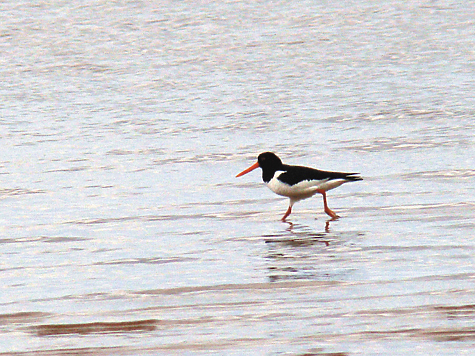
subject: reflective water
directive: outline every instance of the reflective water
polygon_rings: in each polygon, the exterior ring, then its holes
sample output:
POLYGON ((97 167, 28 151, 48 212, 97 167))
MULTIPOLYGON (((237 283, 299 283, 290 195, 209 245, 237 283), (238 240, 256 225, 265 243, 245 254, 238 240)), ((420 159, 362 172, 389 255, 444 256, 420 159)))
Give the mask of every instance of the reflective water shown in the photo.
POLYGON ((0 355, 102 355, 197 354, 242 355, 471 354, 475 343, 475 237, 474 40, 473 4, 444 1, 399 2, 230 2, 5 2, 0 5, 1 94, 0 217, 0 355), (258 153, 270 150, 279 154, 285 162, 332 170, 361 172, 364 181, 347 184, 329 193, 329 206, 343 218, 328 223, 320 196, 296 204, 288 223, 279 222, 289 203, 263 187, 258 170, 236 180, 235 175, 254 162, 258 153))

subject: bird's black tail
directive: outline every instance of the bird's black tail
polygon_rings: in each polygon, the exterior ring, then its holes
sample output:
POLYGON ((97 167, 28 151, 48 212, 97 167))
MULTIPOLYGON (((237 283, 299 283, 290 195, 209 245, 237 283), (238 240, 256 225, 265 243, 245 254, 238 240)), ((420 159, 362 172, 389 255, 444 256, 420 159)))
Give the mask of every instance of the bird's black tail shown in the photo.
POLYGON ((348 181, 359 181, 363 180, 363 178, 357 175, 360 173, 346 173, 344 179, 348 181))

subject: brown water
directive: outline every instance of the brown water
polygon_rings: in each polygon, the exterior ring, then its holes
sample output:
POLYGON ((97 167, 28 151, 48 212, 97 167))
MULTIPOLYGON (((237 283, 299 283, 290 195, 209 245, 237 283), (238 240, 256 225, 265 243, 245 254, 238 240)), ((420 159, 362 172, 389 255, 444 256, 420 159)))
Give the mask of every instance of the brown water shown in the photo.
POLYGON ((198 2, 5 2, 0 5, 1 94, 0 217, 0 355, 15 355, 470 355, 475 345, 475 128, 474 63, 475 33, 473 4, 444 1, 430 2, 198 2), (343 217, 329 223, 319 196, 296 204, 287 224, 279 221, 288 204, 263 186, 258 170, 237 180, 234 175, 255 162, 258 153, 271 150, 279 154, 285 162, 332 170, 361 172, 364 181, 345 185, 329 193, 329 206, 343 217))

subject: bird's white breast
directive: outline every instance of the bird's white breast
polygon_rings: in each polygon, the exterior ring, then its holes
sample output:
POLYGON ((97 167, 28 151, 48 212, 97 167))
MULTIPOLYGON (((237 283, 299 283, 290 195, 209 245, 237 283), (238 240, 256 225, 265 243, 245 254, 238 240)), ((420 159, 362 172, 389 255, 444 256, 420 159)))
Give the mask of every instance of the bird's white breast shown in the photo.
POLYGON ((307 198, 317 193, 318 187, 323 183, 327 180, 316 181, 318 180, 308 180, 300 182, 294 185, 290 185, 279 180, 277 178, 280 174, 285 173, 282 171, 277 171, 274 176, 266 185, 275 193, 279 195, 289 197, 298 200, 307 198))

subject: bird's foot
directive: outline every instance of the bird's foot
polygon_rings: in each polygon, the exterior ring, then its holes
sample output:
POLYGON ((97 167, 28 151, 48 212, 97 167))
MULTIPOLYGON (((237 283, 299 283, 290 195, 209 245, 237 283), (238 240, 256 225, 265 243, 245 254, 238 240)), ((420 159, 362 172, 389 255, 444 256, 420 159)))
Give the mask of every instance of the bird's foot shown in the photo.
POLYGON ((286 212, 282 218, 281 221, 285 222, 287 217, 291 214, 291 207, 289 206, 286 212))
POLYGON ((341 217, 338 215, 330 209, 328 208, 326 208, 325 211, 325 213, 331 217, 331 220, 336 220, 341 217))

